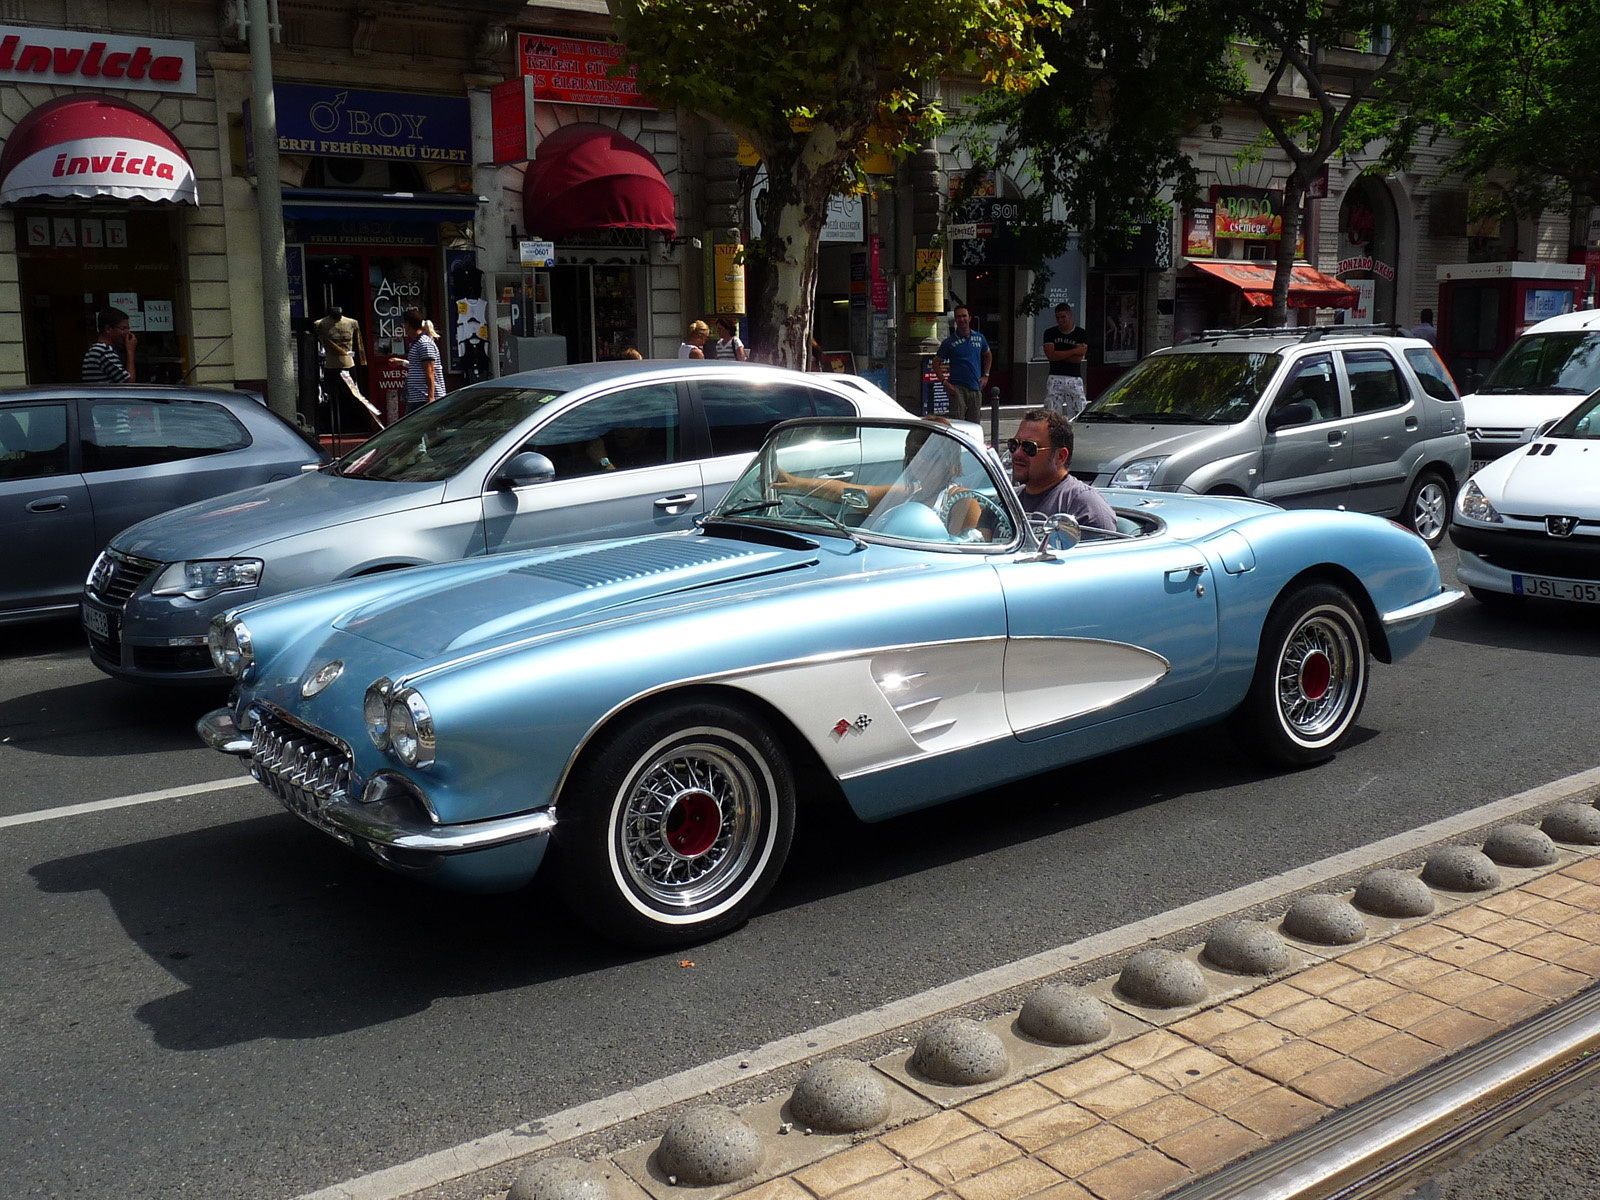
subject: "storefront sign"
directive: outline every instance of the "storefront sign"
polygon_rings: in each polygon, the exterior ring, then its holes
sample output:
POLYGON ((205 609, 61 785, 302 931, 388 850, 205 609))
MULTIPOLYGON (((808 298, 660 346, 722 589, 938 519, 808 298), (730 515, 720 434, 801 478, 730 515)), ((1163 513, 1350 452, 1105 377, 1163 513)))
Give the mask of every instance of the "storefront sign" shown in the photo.
POLYGON ((1531 323, 1572 311, 1575 297, 1570 289, 1531 289, 1524 293, 1524 321, 1531 323))
POLYGON ((163 126, 134 104, 106 97, 84 95, 58 98, 36 107, 17 124, 4 148, 5 175, 0 181, 0 205, 38 196, 61 198, 102 197, 199 204, 195 173, 182 147, 163 126))
POLYGON ((523 76, 490 88, 493 163, 497 165, 524 162, 534 158, 536 147, 533 82, 531 77, 523 76))
POLYGON ((1373 320, 1376 294, 1376 280, 1371 277, 1344 281, 1350 286, 1355 288, 1358 293, 1357 303, 1349 310, 1349 322, 1356 324, 1367 324, 1373 320))
POLYGON ((287 295, 291 319, 302 318, 306 315, 305 308, 305 284, 304 251, 300 245, 286 246, 285 252, 287 295))
POLYGON ((525 33, 518 35, 518 60, 521 74, 532 78, 536 99, 549 102, 631 108, 656 109, 655 105, 639 93, 636 77, 638 69, 631 67, 614 79, 610 72, 622 59, 622 46, 608 41, 551 37, 525 33))
POLYGON ((820 233, 819 241, 823 243, 842 243, 857 244, 864 240, 864 211, 862 198, 858 196, 832 196, 829 201, 828 215, 820 233))
POLYGON ((371 245, 435 247, 439 242, 438 224, 402 222, 379 219, 350 218, 334 220, 285 221, 286 240, 307 244, 330 245, 371 245))
POLYGON ((192 94, 197 90, 192 42, 0 25, 0 81, 65 86, 108 88, 192 94))
POLYGON ((944 312, 945 300, 944 293, 943 254, 940 249, 918 248, 915 253, 915 269, 914 302, 911 306, 912 311, 925 314, 935 314, 944 312))
POLYGON ((742 256, 744 248, 742 244, 732 243, 716 243, 713 248, 716 314, 721 315, 743 314, 746 310, 745 269, 742 256))
POLYGON ((1209 257, 1215 256, 1214 223, 1215 212, 1210 206, 1190 208, 1185 217, 1183 254, 1188 258, 1209 257))
MULTIPOLYGON (((467 99, 293 84, 274 84, 279 150, 285 153, 415 161, 425 163, 470 163, 470 122, 467 99)), ((245 117, 247 135, 252 127, 247 103, 245 117)))
POLYGON ((555 261, 555 246, 552 240, 521 240, 519 244, 519 258, 521 266, 531 268, 547 268, 553 266, 555 261))
POLYGON ((173 309, 173 301, 148 299, 144 302, 144 317, 146 330, 152 332, 170 332, 174 330, 173 309))
POLYGON ((1213 187, 1212 191, 1216 237, 1252 240, 1278 240, 1282 234, 1282 215, 1283 195, 1282 191, 1245 188, 1213 187))
POLYGON ((1335 274, 1340 276, 1359 271, 1367 271, 1382 279, 1390 281, 1395 280, 1396 268, 1392 265, 1369 255, 1359 255, 1338 260, 1335 274))
POLYGON ((959 214, 962 220, 953 224, 951 230, 953 263, 963 267, 990 265, 1019 265, 1019 248, 1014 229, 1022 214, 1020 201, 989 196, 972 196, 963 202, 959 214), (970 232, 972 237, 958 237, 957 234, 970 232))

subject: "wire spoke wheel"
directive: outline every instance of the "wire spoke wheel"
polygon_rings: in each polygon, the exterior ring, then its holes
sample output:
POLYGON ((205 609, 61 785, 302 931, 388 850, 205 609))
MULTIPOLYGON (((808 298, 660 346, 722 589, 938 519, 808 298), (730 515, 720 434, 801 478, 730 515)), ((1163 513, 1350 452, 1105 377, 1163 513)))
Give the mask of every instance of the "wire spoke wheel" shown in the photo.
POLYGON ((1287 725, 1307 742, 1321 739, 1345 717, 1362 670, 1355 660, 1359 649, 1347 623, 1322 614, 1305 620, 1287 640, 1280 655, 1277 669, 1279 708, 1287 725))

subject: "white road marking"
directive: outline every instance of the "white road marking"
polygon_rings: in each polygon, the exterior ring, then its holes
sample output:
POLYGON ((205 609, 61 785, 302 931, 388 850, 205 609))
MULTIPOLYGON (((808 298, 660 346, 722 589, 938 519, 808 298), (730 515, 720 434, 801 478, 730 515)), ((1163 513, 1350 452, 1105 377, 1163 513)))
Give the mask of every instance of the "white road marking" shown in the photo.
POLYGON ((247 776, 239 779, 221 780, 189 785, 60 807, 0 817, 0 828, 19 826, 160 801, 180 798, 255 784, 255 780, 247 776))
POLYGON ((1147 943, 1351 875, 1372 864, 1390 860, 1566 799, 1600 784, 1598 767, 1290 871, 914 995, 666 1077, 296 1198, 300 1200, 394 1200, 612 1126, 662 1108, 707 1096, 721 1087, 821 1057, 834 1050, 1147 943))

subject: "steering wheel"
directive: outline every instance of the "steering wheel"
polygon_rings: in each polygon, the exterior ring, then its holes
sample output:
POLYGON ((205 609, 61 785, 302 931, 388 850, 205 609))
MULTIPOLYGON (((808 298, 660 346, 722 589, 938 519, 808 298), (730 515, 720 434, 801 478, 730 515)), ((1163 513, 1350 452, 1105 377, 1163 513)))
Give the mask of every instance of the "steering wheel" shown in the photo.
MULTIPOLYGON (((957 504, 969 499, 975 501, 983 512, 991 518, 996 537, 1004 530, 1006 537, 999 540, 1008 540, 1011 535, 1011 518, 1004 508, 993 498, 985 494, 971 489, 952 487, 940 498, 936 511, 947 528, 950 516, 957 504)), ((968 531, 964 531, 951 536, 961 539, 968 531)), ((979 525, 983 521, 980 514, 979 525)))

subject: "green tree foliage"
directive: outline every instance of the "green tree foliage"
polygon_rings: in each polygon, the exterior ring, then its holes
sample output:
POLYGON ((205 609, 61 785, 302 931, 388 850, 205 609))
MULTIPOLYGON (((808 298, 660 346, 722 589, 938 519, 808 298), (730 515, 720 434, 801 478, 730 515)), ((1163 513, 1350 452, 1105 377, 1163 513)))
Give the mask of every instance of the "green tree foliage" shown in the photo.
POLYGON ((819 236, 830 196, 847 186, 871 126, 890 150, 902 149, 936 127, 942 116, 918 106, 919 84, 949 75, 973 75, 1004 89, 1025 89, 1049 73, 1033 33, 1041 23, 1058 20, 1068 11, 1061 0, 730 0, 608 0, 616 29, 647 95, 704 113, 751 142, 767 168, 769 209, 761 243, 749 250, 767 269, 757 271, 748 303, 757 355, 794 366, 803 365, 810 336, 819 236))
POLYGON ((1491 177, 1503 188, 1507 208, 1516 215, 1535 215, 1563 200, 1577 205, 1600 198, 1600 17, 1593 0, 1441 0, 1420 32, 1406 70, 1412 91, 1427 93, 1439 136, 1448 134, 1461 140, 1447 165, 1481 186, 1491 177))
MULTIPOLYGON (((1220 21, 1212 6, 1132 0, 1104 0, 1075 10, 1070 18, 1041 32, 1040 45, 1053 72, 1040 86, 1018 94, 992 90, 965 120, 965 139, 977 170, 1008 169, 1038 184, 1024 201, 1033 257, 1043 260, 1061 252, 1072 238, 1088 251, 1123 243, 1141 221, 1166 220, 1171 211, 1161 198, 1168 190, 1178 200, 1190 199, 1196 190, 1195 168, 1181 148, 1181 138, 1195 127, 1209 125, 1217 137, 1222 95, 1243 87, 1243 75, 1231 52, 1232 21, 1220 21)), ((1048 278, 1036 277, 1035 294, 1023 300, 1024 309, 1038 307, 1048 278)))

